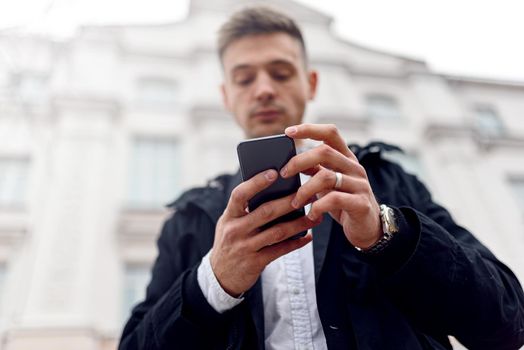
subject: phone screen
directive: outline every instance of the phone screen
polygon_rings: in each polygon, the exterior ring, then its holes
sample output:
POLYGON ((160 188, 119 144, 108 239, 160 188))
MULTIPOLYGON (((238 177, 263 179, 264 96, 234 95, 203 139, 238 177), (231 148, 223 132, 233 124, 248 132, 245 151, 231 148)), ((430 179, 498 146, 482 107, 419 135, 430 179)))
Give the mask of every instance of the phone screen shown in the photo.
MULTIPOLYGON (((237 148, 240 165, 242 180, 245 181, 257 174, 268 169, 275 169, 278 173, 284 165, 296 154, 294 140, 285 135, 271 136, 247 140, 240 143, 237 148)), ((263 203, 283 197, 296 192, 301 184, 299 174, 292 177, 284 179, 279 176, 275 182, 269 187, 255 195, 248 203, 248 207, 251 212, 263 203)), ((305 215, 304 208, 299 208, 272 221, 260 228, 263 230, 278 223, 293 220, 305 215)), ((301 232, 296 236, 303 236, 307 232, 301 232)))

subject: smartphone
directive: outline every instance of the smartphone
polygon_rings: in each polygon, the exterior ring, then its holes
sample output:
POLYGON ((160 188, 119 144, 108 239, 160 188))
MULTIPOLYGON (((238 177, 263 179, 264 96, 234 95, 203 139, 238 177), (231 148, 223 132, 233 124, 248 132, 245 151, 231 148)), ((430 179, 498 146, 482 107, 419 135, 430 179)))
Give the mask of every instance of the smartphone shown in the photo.
MULTIPOLYGON (((240 169, 243 181, 247 180, 259 173, 269 169, 275 169, 278 173, 284 165, 296 154, 294 140, 284 134, 278 135, 251 139, 238 143, 237 150, 240 165, 240 169)), ((284 197, 297 191, 301 184, 300 177, 297 173, 294 177, 284 179, 279 174, 277 179, 272 185, 255 195, 252 199, 248 201, 248 207, 250 212, 254 210, 264 203, 273 200, 284 197)), ((276 224, 296 219, 305 215, 304 208, 299 208, 272 221, 259 228, 264 230, 276 224)), ((297 238, 305 235, 308 232, 304 231, 290 238, 297 238)))

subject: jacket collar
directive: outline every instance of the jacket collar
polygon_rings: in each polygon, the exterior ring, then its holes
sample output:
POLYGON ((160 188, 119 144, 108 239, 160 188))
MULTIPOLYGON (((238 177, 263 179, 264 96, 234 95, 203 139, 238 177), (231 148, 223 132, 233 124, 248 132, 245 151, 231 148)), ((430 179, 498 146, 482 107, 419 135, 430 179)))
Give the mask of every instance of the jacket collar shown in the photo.
POLYGON ((208 182, 207 186, 201 187, 193 188, 185 192, 177 199, 166 206, 176 210, 184 210, 190 207, 196 207, 203 211, 215 223, 216 223, 226 207, 231 191, 236 185, 240 183, 240 174, 238 173, 234 175, 222 175, 208 182))
POLYGON ((323 218, 323 220, 320 225, 319 225, 313 229, 313 250, 314 262, 315 282, 318 283, 319 279, 325 259, 330 238, 332 229, 333 221, 332 217, 326 213, 323 218))
MULTIPOLYGON (((235 174, 232 175, 225 187, 226 198, 229 200, 231 194, 234 188, 239 185, 242 181, 242 177, 239 169, 235 174)), ((226 201, 225 205, 227 205, 227 201, 226 201)))

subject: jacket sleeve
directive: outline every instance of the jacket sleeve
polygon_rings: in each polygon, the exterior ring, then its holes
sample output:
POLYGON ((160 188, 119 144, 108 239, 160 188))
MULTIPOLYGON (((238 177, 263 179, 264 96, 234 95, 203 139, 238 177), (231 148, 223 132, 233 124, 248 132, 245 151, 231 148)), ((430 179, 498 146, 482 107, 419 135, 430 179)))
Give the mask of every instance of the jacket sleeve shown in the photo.
POLYGON ((400 229, 398 241, 380 257, 376 258, 374 262, 386 275, 384 286, 394 301, 417 325, 421 325, 432 333, 453 335, 463 344, 470 349, 517 349, 524 344, 524 297, 522 288, 512 271, 500 261, 468 231, 456 224, 446 209, 434 203, 428 190, 416 177, 403 173, 404 189, 413 200, 412 205, 396 208, 400 229))
POLYGON ((174 347, 184 349, 198 348, 207 349, 224 348, 227 340, 229 321, 229 312, 219 314, 207 303, 198 284, 197 277, 197 269, 201 259, 209 247, 202 243, 202 234, 198 243, 195 240, 196 234, 183 234, 189 230, 205 230, 206 220, 199 219, 189 223, 187 218, 177 212, 172 218, 165 223, 158 241, 158 256, 153 267, 151 281, 147 289, 145 300, 135 307, 123 331, 119 346, 119 350, 130 349, 170 349, 174 347))

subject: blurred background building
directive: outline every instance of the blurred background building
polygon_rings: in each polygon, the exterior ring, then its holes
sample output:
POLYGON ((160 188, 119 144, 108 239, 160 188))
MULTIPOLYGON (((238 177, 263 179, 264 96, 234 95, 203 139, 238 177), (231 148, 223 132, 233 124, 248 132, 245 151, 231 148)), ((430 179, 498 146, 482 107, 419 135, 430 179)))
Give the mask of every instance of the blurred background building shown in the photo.
MULTIPOLYGON (((156 252, 155 242, 163 221, 170 212, 164 207, 187 187, 203 185, 216 174, 237 169, 236 144, 244 137, 230 116, 223 110, 218 87, 222 77, 215 50, 215 30, 238 5, 233 0, 192 0, 187 18, 178 23, 84 27, 71 38, 59 41, 35 35, 0 34, 0 332, 2 349, 115 349, 124 322, 133 303, 142 298, 156 252)), ((349 142, 365 143, 378 139, 400 145, 406 152, 388 154, 428 183, 436 199, 450 209, 457 221, 471 230, 524 280, 524 149, 524 82, 453 76, 429 70, 426 62, 350 43, 331 33, 332 18, 293 1, 266 1, 293 16, 303 27, 313 67, 321 73, 318 95, 307 111, 308 122, 336 123, 349 142)))

